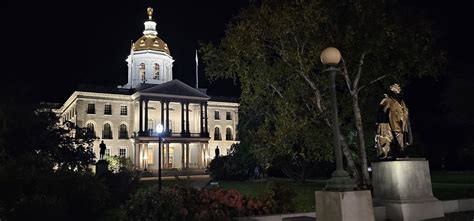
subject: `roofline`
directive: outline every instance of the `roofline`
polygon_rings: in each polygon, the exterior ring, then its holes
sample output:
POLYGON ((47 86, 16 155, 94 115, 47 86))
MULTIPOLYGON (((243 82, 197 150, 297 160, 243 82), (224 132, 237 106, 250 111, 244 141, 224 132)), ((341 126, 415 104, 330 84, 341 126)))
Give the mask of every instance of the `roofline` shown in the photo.
POLYGON ((72 94, 61 107, 59 110, 62 114, 75 100, 81 96, 91 96, 98 97, 111 98, 113 95, 114 97, 112 98, 117 98, 117 96, 122 99, 127 100, 131 100, 131 95, 127 95, 110 93, 91 92, 81 91, 74 91, 72 94))

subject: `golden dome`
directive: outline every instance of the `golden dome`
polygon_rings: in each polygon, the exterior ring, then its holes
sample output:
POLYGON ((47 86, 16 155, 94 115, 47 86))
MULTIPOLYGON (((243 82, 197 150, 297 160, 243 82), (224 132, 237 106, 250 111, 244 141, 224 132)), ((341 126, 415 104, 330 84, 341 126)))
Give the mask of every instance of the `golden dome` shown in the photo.
POLYGON ((166 43, 161 39, 157 36, 147 36, 145 35, 138 39, 133 45, 133 51, 151 50, 164 52, 170 55, 170 52, 168 47, 166 43))

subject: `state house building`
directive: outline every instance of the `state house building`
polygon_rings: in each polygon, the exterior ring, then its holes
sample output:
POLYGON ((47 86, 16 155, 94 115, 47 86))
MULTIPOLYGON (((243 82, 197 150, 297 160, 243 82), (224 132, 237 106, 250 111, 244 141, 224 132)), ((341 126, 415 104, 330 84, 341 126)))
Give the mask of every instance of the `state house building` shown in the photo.
POLYGON ((178 80, 173 78, 173 59, 167 44, 158 35, 155 23, 152 18, 153 9, 149 8, 143 36, 133 43, 130 54, 126 60, 128 64, 128 84, 109 90, 89 89, 80 89, 74 92, 61 107, 58 111, 63 121, 70 121, 81 127, 85 127, 94 133, 97 138, 94 142, 93 150, 99 157, 99 144, 102 140, 107 145, 106 156, 121 156, 130 158, 139 169, 156 169, 158 161, 158 139, 157 127, 161 124, 164 130, 161 134, 162 140, 162 168, 168 169, 203 168, 214 158, 216 148, 219 147, 220 154, 227 154, 232 144, 236 143, 236 128, 238 121, 238 103, 229 99, 215 98, 206 94, 204 90, 192 87, 178 80))

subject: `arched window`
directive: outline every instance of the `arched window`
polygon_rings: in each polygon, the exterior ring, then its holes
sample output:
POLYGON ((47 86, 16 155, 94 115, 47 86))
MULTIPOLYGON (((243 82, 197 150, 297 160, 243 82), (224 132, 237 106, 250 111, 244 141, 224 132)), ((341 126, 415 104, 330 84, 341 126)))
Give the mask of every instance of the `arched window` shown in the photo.
POLYGON ((221 136, 220 129, 217 127, 216 126, 214 133, 214 140, 221 140, 221 136))
POLYGON ((88 123, 86 126, 87 131, 87 135, 88 137, 92 137, 95 138, 96 136, 95 132, 94 125, 93 123, 88 123))
POLYGON ((226 140, 233 140, 232 133, 232 132, 231 128, 226 128, 226 140))
POLYGON ((105 139, 112 139, 112 134, 111 125, 108 123, 104 124, 104 125, 102 133, 102 138, 105 139))
POLYGON ((143 63, 142 62, 139 66, 139 70, 140 78, 142 81, 145 81, 145 64, 143 63))
POLYGON ((128 133, 127 126, 125 124, 121 124, 119 128, 119 139, 128 139, 128 133))
POLYGON ((154 72, 153 79, 155 79, 159 80, 160 69, 160 65, 156 63, 154 65, 154 72))

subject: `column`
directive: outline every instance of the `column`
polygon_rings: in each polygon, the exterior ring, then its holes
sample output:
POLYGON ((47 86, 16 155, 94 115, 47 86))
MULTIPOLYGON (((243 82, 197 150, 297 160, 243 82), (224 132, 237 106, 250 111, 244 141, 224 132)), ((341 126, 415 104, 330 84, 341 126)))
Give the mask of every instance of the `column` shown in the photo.
POLYGON ((143 107, 142 100, 140 97, 139 102, 139 135, 141 135, 143 131, 143 107))
POLYGON ((149 168, 148 163, 149 163, 148 156, 149 158, 148 153, 148 144, 146 143, 144 144, 143 145, 143 156, 147 155, 147 160, 145 160, 147 161, 143 160, 144 167, 148 168, 147 169, 147 170, 151 170, 153 168, 149 168), (148 165, 145 165, 146 164, 148 165))
POLYGON ((185 127, 184 109, 184 103, 181 103, 181 130, 182 128, 181 132, 182 136, 184 136, 186 132, 185 127))
POLYGON ((168 164, 165 160, 166 159, 165 150, 168 145, 169 147, 169 143, 162 145, 162 157, 161 155, 162 159, 161 161, 162 163, 162 168, 165 169, 166 169, 168 164))
POLYGON ((144 132, 145 130, 145 135, 147 136, 149 135, 148 124, 148 104, 149 100, 145 100, 144 103, 145 101, 145 115, 144 128, 145 126, 144 132))
POLYGON ((159 102, 161 103, 161 126, 164 127, 165 126, 164 121, 164 102, 163 101, 159 102))
POLYGON ((209 163, 208 157, 209 159, 210 157, 210 149, 208 145, 208 143, 205 143, 206 154, 205 155, 207 163, 208 165, 209 163))
POLYGON ((209 133, 208 130, 208 116, 207 111, 208 113, 207 108, 207 104, 206 102, 204 106, 205 112, 204 111, 205 115, 205 120, 204 118, 205 122, 205 133, 209 133))
POLYGON ((203 144, 201 143, 199 143, 198 146, 198 153, 197 158, 198 156, 197 162, 198 164, 198 168, 202 168, 203 162, 203 147, 202 149, 203 144))
POLYGON ((140 150, 139 145, 138 143, 134 143, 134 163, 135 167, 139 167, 139 158, 140 150))
POLYGON ((171 169, 170 165, 169 167, 170 157, 170 144, 167 145, 166 156, 166 164, 168 169, 171 169))
POLYGON ((204 127, 203 122, 203 103, 200 103, 200 134, 203 134, 203 125, 204 127))
POLYGON ((181 168, 184 169, 185 167, 185 145, 184 143, 180 144, 182 145, 182 150, 181 154, 182 152, 181 156, 182 160, 181 158, 181 168))
POLYGON ((187 143, 186 146, 186 167, 188 170, 189 166, 189 143, 187 143))
POLYGON ((169 127, 169 103, 171 102, 166 102, 166 131, 168 134, 170 130, 169 127))
POLYGON ((189 124, 189 120, 190 122, 189 117, 189 103, 186 103, 186 132, 188 135, 188 137, 190 133, 189 124))

